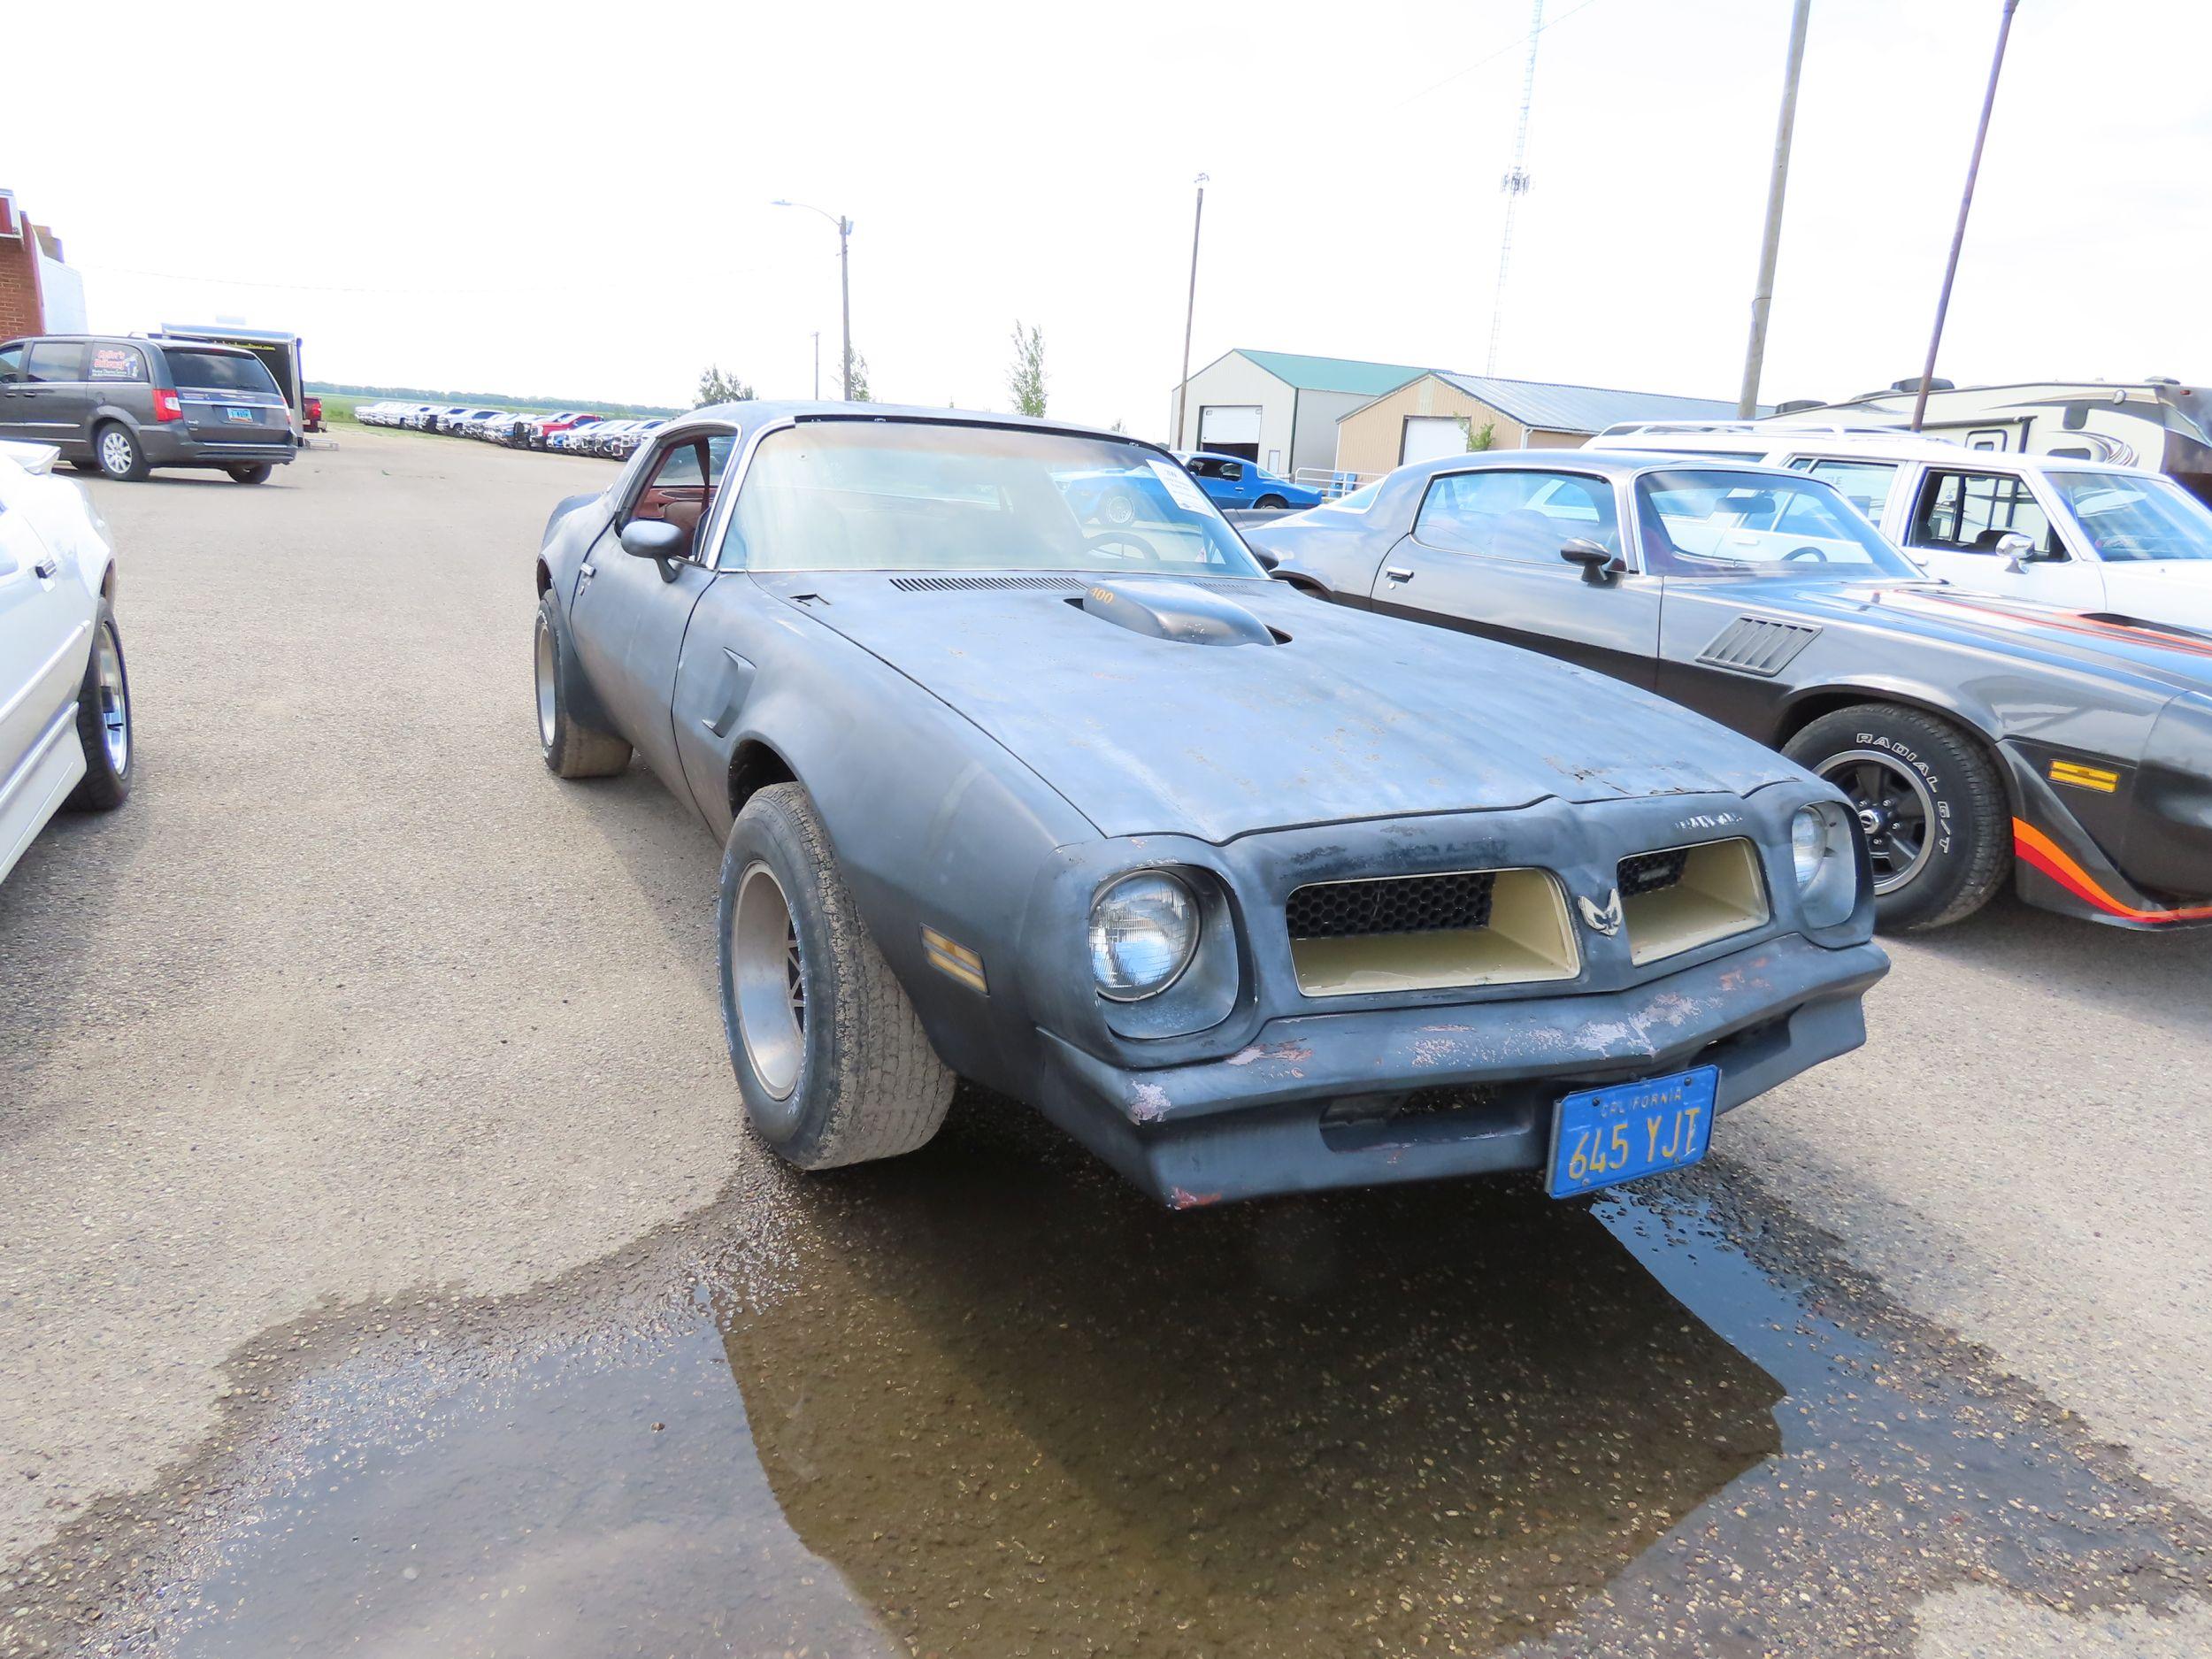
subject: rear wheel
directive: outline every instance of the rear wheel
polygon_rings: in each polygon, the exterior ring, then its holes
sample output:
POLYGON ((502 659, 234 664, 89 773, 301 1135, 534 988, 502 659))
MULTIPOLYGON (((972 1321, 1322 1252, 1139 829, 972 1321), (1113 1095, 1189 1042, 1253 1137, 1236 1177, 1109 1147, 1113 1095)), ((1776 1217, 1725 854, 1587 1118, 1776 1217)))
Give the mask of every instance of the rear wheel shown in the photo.
POLYGON ((549 590, 541 598, 534 634, 534 672, 538 728, 544 763, 557 776, 569 780, 614 775, 626 769, 632 756, 632 747, 625 739, 580 724, 572 714, 569 689, 577 671, 556 599, 549 590))
POLYGON ((86 773, 66 802, 70 807, 81 810, 108 810, 122 803, 131 788, 132 726, 127 675, 114 617, 104 599, 97 613, 90 657, 81 689, 76 728, 86 762, 86 773))
POLYGON ((101 474, 119 481, 141 481, 150 471, 140 443, 126 427, 111 421, 98 429, 94 439, 94 459, 101 474))
POLYGON ((1874 879, 1878 922, 1886 932, 1932 929, 1962 919, 1983 907, 2001 886, 2008 867, 2011 839, 2008 806, 1993 763, 1972 734, 1939 717, 1900 704, 1870 703, 1832 712, 1811 722, 1784 746, 1786 754, 1842 791, 1852 803, 1868 842, 1874 879))
POLYGON ((897 1156, 920 1148, 934 1136, 945 1116, 956 1085, 858 913, 810 799, 798 784, 779 784, 754 794, 732 826, 722 865, 718 910, 721 997, 726 1043, 751 1129, 780 1156, 800 1168, 818 1169, 897 1156))
POLYGON ((229 476, 236 482, 248 485, 257 485, 265 482, 272 475, 273 466, 266 463, 231 466, 227 469, 229 476))
POLYGON ((1279 510, 1287 508, 1288 503, 1279 495, 1270 495, 1261 497, 1255 504, 1256 510, 1279 510))

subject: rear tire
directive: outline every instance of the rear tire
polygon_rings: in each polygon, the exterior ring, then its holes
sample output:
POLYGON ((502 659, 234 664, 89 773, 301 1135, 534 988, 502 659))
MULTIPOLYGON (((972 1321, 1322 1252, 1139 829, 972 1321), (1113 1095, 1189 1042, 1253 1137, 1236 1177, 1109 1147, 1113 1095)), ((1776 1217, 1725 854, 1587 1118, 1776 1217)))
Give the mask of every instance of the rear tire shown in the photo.
POLYGON ((579 672, 555 595, 549 591, 542 595, 534 633, 534 671, 541 755, 549 770, 565 780, 611 776, 626 770, 633 754, 628 741, 580 723, 572 713, 570 689, 579 672))
POLYGON ((1271 495, 1261 497, 1255 504, 1255 510, 1278 510, 1286 509, 1288 504, 1286 501, 1279 495, 1271 495))
POLYGON ((941 1127, 956 1081, 938 1057, 909 1000, 869 933, 841 873, 825 828, 802 786, 772 785, 755 793, 732 826, 722 865, 718 910, 721 1001, 726 1042, 750 1127, 780 1158, 802 1169, 822 1169, 897 1156, 922 1148, 941 1127))
POLYGON ((239 484, 257 485, 266 482, 273 472, 273 465, 266 463, 233 466, 227 469, 229 477, 239 484))
POLYGON ((114 616, 104 599, 96 615, 92 647, 80 695, 76 726, 87 771, 65 804, 74 810, 107 810, 120 805, 130 791, 133 739, 127 674, 114 616))
POLYGON ((117 481, 142 481, 150 471, 142 446, 127 428, 112 420, 101 426, 94 434, 94 462, 102 475, 117 481))
POLYGON ((1944 718, 1901 704, 1868 703, 1831 712, 1809 723, 1784 746, 1785 754, 1843 790, 1859 813, 1875 864, 1877 925, 1884 932, 1924 931, 1947 926, 1978 911, 1999 889, 2009 867, 2012 841, 2008 803, 1994 763, 1973 734, 1944 718))

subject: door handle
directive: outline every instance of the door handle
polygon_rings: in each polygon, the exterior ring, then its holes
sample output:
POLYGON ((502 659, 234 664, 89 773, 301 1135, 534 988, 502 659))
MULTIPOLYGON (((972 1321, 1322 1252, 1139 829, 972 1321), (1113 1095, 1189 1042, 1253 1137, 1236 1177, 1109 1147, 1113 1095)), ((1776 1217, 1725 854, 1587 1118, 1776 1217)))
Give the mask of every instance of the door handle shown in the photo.
POLYGON ((595 576, 596 572, 595 565, 586 561, 580 567, 580 577, 587 579, 595 576))
POLYGON ((1386 578, 1393 581, 1402 583, 1409 581, 1414 578, 1415 572, 1409 568, 1395 567, 1386 567, 1385 572, 1386 578))
POLYGON ((41 557, 33 565, 34 573, 42 579, 52 580, 58 572, 58 561, 54 556, 49 554, 41 557))

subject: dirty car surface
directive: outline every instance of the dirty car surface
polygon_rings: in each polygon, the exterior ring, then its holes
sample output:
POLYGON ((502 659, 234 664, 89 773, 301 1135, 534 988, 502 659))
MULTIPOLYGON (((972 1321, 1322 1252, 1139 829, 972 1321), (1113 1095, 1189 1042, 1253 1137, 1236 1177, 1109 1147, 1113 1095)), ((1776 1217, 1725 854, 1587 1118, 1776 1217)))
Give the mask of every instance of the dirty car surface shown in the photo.
POLYGON ((548 765, 567 778, 617 771, 637 753, 725 843, 719 920, 725 1031, 750 1124, 787 1159, 812 1168, 910 1150, 934 1133, 956 1075, 1031 1103, 1141 1187, 1178 1206, 1303 1189, 1553 1166, 1553 1137, 1593 1134, 1574 1191, 1635 1172, 1603 1126, 1688 1086, 1702 1111, 1723 1112, 1864 1040, 1861 996, 1881 973, 1864 849, 1839 794, 1758 744, 1609 678, 1517 649, 1312 602, 1271 580, 1171 456, 1130 439, 1000 417, 870 406, 744 403, 698 411, 655 434, 608 490, 556 509, 538 562, 537 704, 548 765), (1081 506, 1118 475, 1134 517, 1112 523, 1081 506), (1563 1099, 1652 1079, 1661 1092, 1590 1095, 1571 1124, 1563 1099))

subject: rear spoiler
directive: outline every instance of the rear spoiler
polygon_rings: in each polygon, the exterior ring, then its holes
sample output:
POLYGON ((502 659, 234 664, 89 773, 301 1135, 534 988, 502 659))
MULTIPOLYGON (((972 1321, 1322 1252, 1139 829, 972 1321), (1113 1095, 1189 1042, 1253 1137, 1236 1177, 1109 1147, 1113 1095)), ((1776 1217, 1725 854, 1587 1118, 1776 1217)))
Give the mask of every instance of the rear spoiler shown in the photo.
POLYGON ((54 463, 59 457, 58 449, 51 445, 22 442, 0 440, 0 457, 14 462, 27 473, 42 476, 50 475, 54 463))

